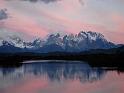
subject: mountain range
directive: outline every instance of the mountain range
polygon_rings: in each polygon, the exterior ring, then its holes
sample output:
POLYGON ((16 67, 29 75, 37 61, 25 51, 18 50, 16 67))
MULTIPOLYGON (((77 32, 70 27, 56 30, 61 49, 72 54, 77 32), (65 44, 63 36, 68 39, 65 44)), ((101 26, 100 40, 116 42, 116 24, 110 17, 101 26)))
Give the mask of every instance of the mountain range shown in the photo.
POLYGON ((93 49, 106 49, 115 48, 121 45, 115 44, 109 41, 100 33, 90 31, 86 32, 82 31, 77 34, 74 35, 74 34, 65 35, 63 36, 58 33, 49 35, 45 40, 39 38, 34 40, 31 42, 28 41, 28 42, 19 37, 15 36, 9 36, 5 38, 0 38, 0 53, 7 53, 24 52, 31 52, 40 53, 57 52, 78 52, 85 51, 93 49))

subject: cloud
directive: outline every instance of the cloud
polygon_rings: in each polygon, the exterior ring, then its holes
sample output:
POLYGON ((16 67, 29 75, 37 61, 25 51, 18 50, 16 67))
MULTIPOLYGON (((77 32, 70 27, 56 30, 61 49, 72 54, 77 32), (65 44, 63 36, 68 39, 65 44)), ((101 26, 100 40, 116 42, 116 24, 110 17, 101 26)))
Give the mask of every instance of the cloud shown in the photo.
POLYGON ((79 3, 82 5, 84 5, 84 1, 83 0, 79 0, 79 3))
POLYGON ((62 0, 23 0, 21 1, 26 1, 35 2, 42 1, 40 2, 48 3, 53 2, 60 1, 62 0))
POLYGON ((8 18, 8 14, 6 13, 7 9, 1 9, 0 12, 0 20, 3 20, 8 18))

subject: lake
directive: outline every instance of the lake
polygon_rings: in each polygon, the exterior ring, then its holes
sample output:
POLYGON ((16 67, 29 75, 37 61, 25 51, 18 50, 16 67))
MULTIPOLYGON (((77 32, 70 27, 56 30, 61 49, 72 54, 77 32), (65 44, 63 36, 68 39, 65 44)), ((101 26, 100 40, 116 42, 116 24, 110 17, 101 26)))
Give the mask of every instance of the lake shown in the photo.
POLYGON ((56 61, 44 60, 42 61, 29 61, 25 62, 19 67, 10 67, 6 68, 0 67, 0 93, 124 93, 124 73, 122 73, 116 70, 106 70, 106 68, 100 67, 92 67, 85 62, 77 61, 56 61))

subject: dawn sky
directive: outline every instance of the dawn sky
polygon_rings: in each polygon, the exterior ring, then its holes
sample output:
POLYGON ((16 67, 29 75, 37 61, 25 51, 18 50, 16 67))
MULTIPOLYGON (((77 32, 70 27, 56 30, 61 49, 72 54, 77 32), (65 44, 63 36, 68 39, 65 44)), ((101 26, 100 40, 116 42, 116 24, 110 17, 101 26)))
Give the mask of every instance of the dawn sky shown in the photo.
POLYGON ((43 38, 47 36, 48 34, 58 32, 64 34, 69 33, 73 33, 75 34, 81 31, 93 31, 102 33, 107 39, 116 43, 124 43, 124 0, 0 0, 0 37, 4 37, 8 35, 16 35, 20 36, 29 40, 38 37, 43 38))

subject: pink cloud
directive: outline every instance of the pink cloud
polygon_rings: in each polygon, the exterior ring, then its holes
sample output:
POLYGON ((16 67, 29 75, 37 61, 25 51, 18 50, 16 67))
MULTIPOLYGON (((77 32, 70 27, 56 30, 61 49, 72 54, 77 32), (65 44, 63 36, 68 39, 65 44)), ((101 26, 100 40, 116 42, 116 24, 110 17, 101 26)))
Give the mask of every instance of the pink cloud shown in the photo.
POLYGON ((123 32, 124 30, 124 17, 122 15, 116 14, 112 16, 113 23, 114 21, 117 27, 117 29, 119 32, 123 32))
POLYGON ((112 40, 115 40, 115 42, 122 43, 124 43, 124 17, 121 15, 114 13, 116 14, 111 15, 111 19, 114 25, 115 30, 114 28, 113 33, 110 34, 110 37, 114 39, 112 40))
POLYGON ((15 16, 7 20, 6 21, 3 25, 4 27, 10 29, 12 31, 18 32, 16 31, 18 31, 33 37, 35 36, 42 37, 42 38, 46 36, 48 33, 46 28, 41 26, 41 25, 36 22, 35 20, 30 17, 24 16, 19 14, 15 12, 16 13, 12 13, 16 15, 15 16))
MULTIPOLYGON (((80 12, 83 12, 82 5, 78 2, 86 1, 84 0, 63 0, 62 2, 58 2, 59 6, 58 8, 57 12, 53 11, 54 9, 55 8, 49 10, 49 3, 48 5, 48 9, 42 8, 43 7, 38 7, 36 11, 40 12, 36 14, 36 18, 38 16, 39 18, 39 14, 40 13, 41 16, 41 17, 46 18, 43 21, 45 20, 45 23, 41 22, 41 23, 39 22, 43 20, 42 19, 38 22, 36 19, 29 15, 24 12, 24 15, 22 11, 21 12, 12 7, 11 8, 11 4, 9 4, 2 0, 1 2, 0 0, 0 6, 5 7, 7 7, 10 12, 10 17, 12 14, 12 18, 8 19, 4 25, 1 22, 0 25, 1 27, 5 27, 11 30, 16 32, 20 32, 25 34, 31 37, 36 37, 36 36, 40 37, 44 37, 51 32, 51 28, 54 28, 52 30, 52 31, 56 30, 60 31, 62 30, 58 28, 62 26, 64 31, 62 32, 72 33, 76 34, 82 30, 86 30, 85 31, 89 30, 102 33, 103 34, 107 37, 106 38, 117 43, 124 43, 124 36, 123 38, 124 32, 124 20, 123 16, 118 14, 113 14, 109 19, 109 16, 104 16, 104 19, 107 20, 112 21, 112 25, 115 26, 115 28, 113 32, 113 28, 109 27, 109 25, 105 27, 105 23, 103 24, 93 24, 89 22, 83 22, 83 16, 82 19, 78 19, 78 13, 81 14, 80 12), (53 24, 52 26, 50 29, 49 24, 47 27, 47 22, 53 24), (62 13, 59 14, 58 10, 61 10, 62 13), (75 19, 73 19, 73 15, 74 17, 75 19), (70 16, 72 17, 69 17, 70 16), (76 18, 75 17, 76 15, 76 18), (114 24, 116 25, 113 25, 114 24)), ((96 14, 99 15, 102 19, 104 13, 102 14, 96 14)), ((87 15, 91 13, 85 11, 87 15)), ((93 17, 94 15, 95 14, 93 10, 93 17)), ((91 10, 93 9, 89 9, 87 10, 91 10)), ((29 8, 28 4, 27 7, 29 8)), ((20 9, 22 7, 21 5, 20 9)), ((28 10, 29 9, 25 10, 28 11, 28 10)), ((100 21, 101 20, 97 21, 100 22, 100 21)), ((124 0, 119 0, 122 1, 124 0)), ((88 5, 87 8, 89 7, 88 5)), ((90 21, 89 19, 88 21, 90 21)), ((91 21, 93 21, 92 19, 91 21)))
POLYGON ((104 32, 105 28, 104 27, 100 25, 90 24, 82 22, 82 19, 81 21, 73 19, 68 18, 64 16, 60 16, 59 14, 53 13, 49 11, 50 12, 45 11, 41 11, 41 15, 43 15, 48 19, 51 21, 53 21, 55 23, 65 27, 65 31, 69 33, 74 33, 75 34, 83 30, 89 31, 88 30, 99 32, 104 32))

